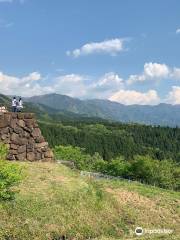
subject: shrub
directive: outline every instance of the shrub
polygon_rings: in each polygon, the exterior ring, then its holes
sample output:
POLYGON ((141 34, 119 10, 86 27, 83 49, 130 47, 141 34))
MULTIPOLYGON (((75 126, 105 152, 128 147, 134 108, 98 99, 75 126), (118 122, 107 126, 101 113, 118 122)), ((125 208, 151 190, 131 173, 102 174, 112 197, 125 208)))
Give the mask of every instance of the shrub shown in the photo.
POLYGON ((154 159, 148 155, 146 156, 135 156, 134 160, 128 161, 123 158, 125 157, 118 157, 109 161, 103 160, 99 153, 96 153, 92 156, 86 153, 84 149, 78 147, 68 146, 56 146, 54 150, 56 158, 64 160, 70 160, 74 161, 77 168, 83 170, 99 172, 110 175, 115 176, 119 176, 125 178, 129 178, 133 180, 141 181, 147 184, 154 185, 164 188, 178 190, 180 187, 180 183, 179 176, 180 168, 177 163, 176 163, 171 160, 163 160, 161 161, 154 159))
POLYGON ((0 200, 9 200, 14 198, 15 192, 16 191, 13 191, 12 187, 18 184, 22 178, 21 172, 21 168, 18 164, 14 163, 11 163, 4 160, 0 160, 0 200))
POLYGON ((158 186, 164 188, 172 189, 176 189, 178 188, 177 175, 179 168, 178 164, 174 162, 171 160, 165 160, 161 161, 150 158, 152 157, 146 156, 136 156, 134 161, 132 162, 129 171, 130 169, 130 175, 131 175, 133 179, 138 180, 144 181, 145 183, 158 186))
POLYGON ((0 144, 0 200, 6 200, 11 199, 14 197, 15 191, 12 190, 12 187, 19 183, 22 177, 21 174, 21 168, 19 165, 15 163, 11 163, 5 160, 6 158, 8 147, 5 145, 1 143, 0 144))
POLYGON ((0 143, 0 159, 6 159, 8 149, 7 145, 6 145, 2 143, 0 143))
POLYGON ((54 149, 55 158, 58 159, 63 160, 67 160, 74 161, 75 164, 77 168, 81 170, 89 168, 88 167, 88 162, 90 162, 90 160, 91 156, 85 153, 85 150, 83 148, 70 146, 63 146, 59 145, 61 146, 56 146, 54 149))

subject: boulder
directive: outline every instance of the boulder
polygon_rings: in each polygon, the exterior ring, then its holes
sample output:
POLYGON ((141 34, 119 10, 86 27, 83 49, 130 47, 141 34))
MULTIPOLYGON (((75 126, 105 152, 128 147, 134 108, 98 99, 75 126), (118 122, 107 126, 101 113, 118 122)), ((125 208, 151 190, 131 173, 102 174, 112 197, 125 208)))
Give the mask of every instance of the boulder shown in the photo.
POLYGON ((45 140, 43 136, 39 136, 35 138, 35 142, 37 143, 41 143, 45 142, 45 140))
POLYGON ((12 161, 16 160, 15 155, 14 155, 10 153, 8 153, 7 158, 7 160, 11 160, 12 161))
POLYGON ((22 154, 18 154, 16 157, 17 160, 24 161, 26 160, 26 153, 20 153, 22 154))
POLYGON ((24 113, 24 119, 30 119, 34 118, 34 114, 32 113, 24 113))
POLYGON ((23 128, 24 126, 25 128, 25 123, 21 118, 17 123, 19 126, 23 128))
POLYGON ((53 158, 53 152, 50 150, 49 150, 45 152, 44 155, 45 158, 53 158))
POLYGON ((18 149, 19 146, 15 144, 10 144, 10 148, 13 149, 18 149))
POLYGON ((41 143, 36 143, 35 147, 36 145, 36 148, 43 148, 49 145, 48 144, 47 142, 43 142, 41 143))
POLYGON ((30 161, 35 161, 35 153, 33 152, 28 152, 27 155, 27 160, 30 161))
POLYGON ((18 148, 18 153, 22 153, 26 152, 26 145, 23 145, 18 148))
POLYGON ((41 132, 39 128, 35 128, 35 130, 34 128, 31 134, 33 138, 40 137, 41 136, 41 132))
POLYGON ((0 115, 0 128, 3 128, 8 127, 10 122, 9 118, 5 117, 4 115, 0 115))
POLYGON ((17 119, 11 119, 10 123, 10 127, 13 129, 15 129, 17 125, 17 121, 18 123, 17 119))
POLYGON ((35 127, 35 120, 33 119, 25 119, 24 121, 26 126, 29 127, 35 127))

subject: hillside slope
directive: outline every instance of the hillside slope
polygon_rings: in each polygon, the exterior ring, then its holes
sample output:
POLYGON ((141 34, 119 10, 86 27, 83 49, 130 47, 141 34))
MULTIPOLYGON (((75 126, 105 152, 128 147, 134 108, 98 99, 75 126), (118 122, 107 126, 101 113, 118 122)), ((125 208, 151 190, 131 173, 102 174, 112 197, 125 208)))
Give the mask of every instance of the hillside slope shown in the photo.
POLYGON ((69 169, 60 164, 46 163, 18 163, 23 166, 25 175, 24 179, 20 186, 15 189, 19 191, 14 201, 8 202, 0 203, 0 239, 23 240, 51 240, 64 239, 63 236, 73 240, 78 239, 82 240, 89 239, 106 239, 110 240, 121 239, 137 239, 134 233, 134 229, 138 226, 149 229, 173 229, 173 233, 169 235, 167 234, 162 235, 158 234, 146 234, 139 239, 179 239, 179 232, 180 216, 178 212, 178 207, 180 203, 180 194, 175 192, 168 191, 132 182, 116 180, 95 180, 80 176, 78 172, 69 169))

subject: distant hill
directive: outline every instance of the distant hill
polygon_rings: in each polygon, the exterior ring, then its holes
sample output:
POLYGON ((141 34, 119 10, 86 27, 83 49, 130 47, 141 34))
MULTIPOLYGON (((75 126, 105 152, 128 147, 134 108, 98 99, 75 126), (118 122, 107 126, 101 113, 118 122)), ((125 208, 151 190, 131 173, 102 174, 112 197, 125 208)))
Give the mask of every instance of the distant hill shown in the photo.
POLYGON ((107 100, 101 100, 97 99, 89 100, 82 100, 58 94, 45 94, 47 95, 36 96, 24 99, 29 103, 29 102, 34 104, 34 106, 44 106, 44 110, 49 112, 49 110, 45 107, 49 107, 51 110, 51 113, 53 108, 57 114, 60 111, 65 111, 71 113, 83 115, 89 117, 96 117, 111 120, 125 122, 133 122, 146 124, 168 126, 180 126, 180 105, 160 104, 155 106, 145 105, 130 105, 128 106, 107 100))
MULTIPOLYGON (((23 111, 27 112, 31 112, 35 113, 38 119, 40 120, 53 122, 57 122, 61 121, 65 122, 80 121, 87 122, 85 121, 92 122, 102 122, 106 121, 98 117, 88 117, 88 115, 86 114, 78 114, 72 111, 68 111, 65 109, 58 110, 54 108, 54 105, 50 106, 43 104, 31 101, 30 102, 26 101, 29 100, 26 98, 22 100, 25 101, 23 105, 24 105, 24 107, 23 111)), ((6 106, 9 111, 11 111, 11 98, 10 96, 6 96, 2 94, 0 94, 0 106, 6 106)))

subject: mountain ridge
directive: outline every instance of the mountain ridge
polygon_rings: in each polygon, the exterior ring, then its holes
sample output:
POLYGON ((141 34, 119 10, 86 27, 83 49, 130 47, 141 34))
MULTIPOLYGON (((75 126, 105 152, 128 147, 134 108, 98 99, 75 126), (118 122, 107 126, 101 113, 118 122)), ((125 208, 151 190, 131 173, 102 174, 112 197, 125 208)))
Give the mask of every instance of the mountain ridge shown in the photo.
MULTIPOLYGON (((120 103, 104 99, 89 99, 83 100, 55 93, 51 94, 39 95, 36 96, 23 98, 25 105, 25 110, 35 112, 38 116, 47 115, 59 119, 64 116, 67 120, 69 117, 72 121, 73 118, 77 119, 84 118, 94 118, 113 121, 128 123, 136 123, 150 125, 157 125, 174 127, 179 126, 180 128, 180 105, 174 105, 163 103, 158 104, 160 105, 124 105, 120 103), (57 117, 59 114, 59 118, 57 117)), ((5 105, 10 109, 11 101, 9 97, 2 94, 0 94, 0 104, 5 105)))
POLYGON ((45 94, 47 95, 36 96, 24 99, 28 102, 31 102, 35 104, 43 104, 49 107, 52 107, 57 110, 64 110, 78 114, 83 114, 89 117, 98 117, 104 119, 123 122, 133 122, 137 123, 154 125, 171 126, 175 127, 176 126, 180 126, 180 105, 174 105, 163 103, 156 105, 123 105, 123 104, 104 99, 92 99, 82 100, 64 95, 58 94, 45 94))

